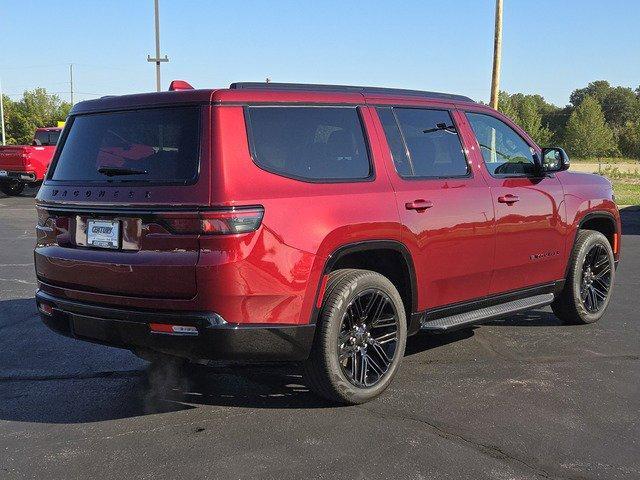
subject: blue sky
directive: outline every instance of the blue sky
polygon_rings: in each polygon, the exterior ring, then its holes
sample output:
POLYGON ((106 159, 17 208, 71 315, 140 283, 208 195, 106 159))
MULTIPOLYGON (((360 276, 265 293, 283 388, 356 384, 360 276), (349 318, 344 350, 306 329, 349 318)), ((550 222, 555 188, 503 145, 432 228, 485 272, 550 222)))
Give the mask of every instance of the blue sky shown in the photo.
MULTIPOLYGON (((438 1, 427 0, 415 1, 218 1, 160 0, 161 52, 168 55, 171 62, 162 65, 164 89, 172 78, 185 79, 198 88, 225 86, 234 81, 262 81, 268 76, 274 81, 371 85, 443 91, 462 94, 486 101, 489 95, 493 34, 494 0, 438 1)), ((0 74, 5 92, 17 99, 23 90, 42 86, 68 100, 68 63, 74 62, 76 99, 155 90, 154 67, 146 62, 147 54, 154 54, 153 0, 0 0, 0 74)), ((640 2, 635 0, 505 0, 503 62, 501 88, 510 92, 540 93, 557 105, 566 105, 571 91, 599 78, 634 88, 640 84, 640 2)))

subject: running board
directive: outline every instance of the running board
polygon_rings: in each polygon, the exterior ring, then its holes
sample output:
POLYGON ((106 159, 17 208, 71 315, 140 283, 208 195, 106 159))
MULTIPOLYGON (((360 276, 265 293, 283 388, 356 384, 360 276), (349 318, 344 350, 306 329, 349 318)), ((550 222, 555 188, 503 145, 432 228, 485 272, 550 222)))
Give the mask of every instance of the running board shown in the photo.
POLYGON ((496 317, 540 307, 546 306, 552 303, 554 299, 554 293, 547 293, 508 302, 446 317, 430 320, 423 320, 421 323, 421 331, 442 332, 452 330, 496 317))

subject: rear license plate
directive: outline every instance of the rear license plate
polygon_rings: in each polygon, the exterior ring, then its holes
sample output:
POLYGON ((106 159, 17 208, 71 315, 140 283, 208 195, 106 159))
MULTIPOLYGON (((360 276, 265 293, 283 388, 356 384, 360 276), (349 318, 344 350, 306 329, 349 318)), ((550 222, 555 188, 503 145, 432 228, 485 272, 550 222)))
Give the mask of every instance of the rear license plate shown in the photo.
POLYGON ((120 229, 120 222, 116 221, 88 219, 87 228, 87 245, 90 246, 102 248, 115 249, 119 249, 120 229))
POLYGON ((8 172, 4 170, 0 170, 0 177, 6 177, 8 176, 8 172))

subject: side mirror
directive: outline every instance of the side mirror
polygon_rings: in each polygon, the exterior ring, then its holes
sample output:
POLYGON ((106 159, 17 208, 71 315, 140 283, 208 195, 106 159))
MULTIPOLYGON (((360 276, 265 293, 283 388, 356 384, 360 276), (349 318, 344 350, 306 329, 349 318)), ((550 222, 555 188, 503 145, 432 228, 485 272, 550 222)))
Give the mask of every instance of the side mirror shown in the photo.
POLYGON ((555 148, 546 148, 542 149, 542 162, 541 167, 544 172, 557 172, 569 169, 570 165, 570 161, 568 156, 562 148, 553 147, 555 148))

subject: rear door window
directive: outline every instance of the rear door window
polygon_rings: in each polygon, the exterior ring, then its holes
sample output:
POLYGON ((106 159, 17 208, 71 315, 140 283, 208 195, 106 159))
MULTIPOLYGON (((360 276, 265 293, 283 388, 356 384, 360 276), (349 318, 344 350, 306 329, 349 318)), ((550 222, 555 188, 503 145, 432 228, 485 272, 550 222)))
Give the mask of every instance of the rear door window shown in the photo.
POLYGON ((276 174, 297 179, 313 181, 355 181, 371 178, 372 170, 359 113, 356 107, 247 107, 246 112, 253 161, 263 169, 276 174))
POLYGON ((397 173, 403 177, 408 177, 413 175, 413 169, 398 125, 394 114, 391 107, 377 107, 378 115, 383 127, 387 141, 397 173))
POLYGON ((118 183, 122 182, 173 183, 185 184, 196 180, 199 168, 199 107, 184 107, 162 108, 80 115, 74 117, 50 176, 51 180, 118 183))
MULTIPOLYGON (((399 175, 407 177, 432 178, 451 178, 468 176, 470 172, 469 168, 456 127, 449 112, 445 110, 424 109, 416 108, 393 108, 392 110, 399 125, 409 158, 410 166, 408 175, 403 159, 399 165, 394 154, 394 161, 399 175)), ((385 127, 388 139, 390 130, 396 136, 395 130, 385 127)), ((398 150, 398 156, 402 157, 398 150)))

